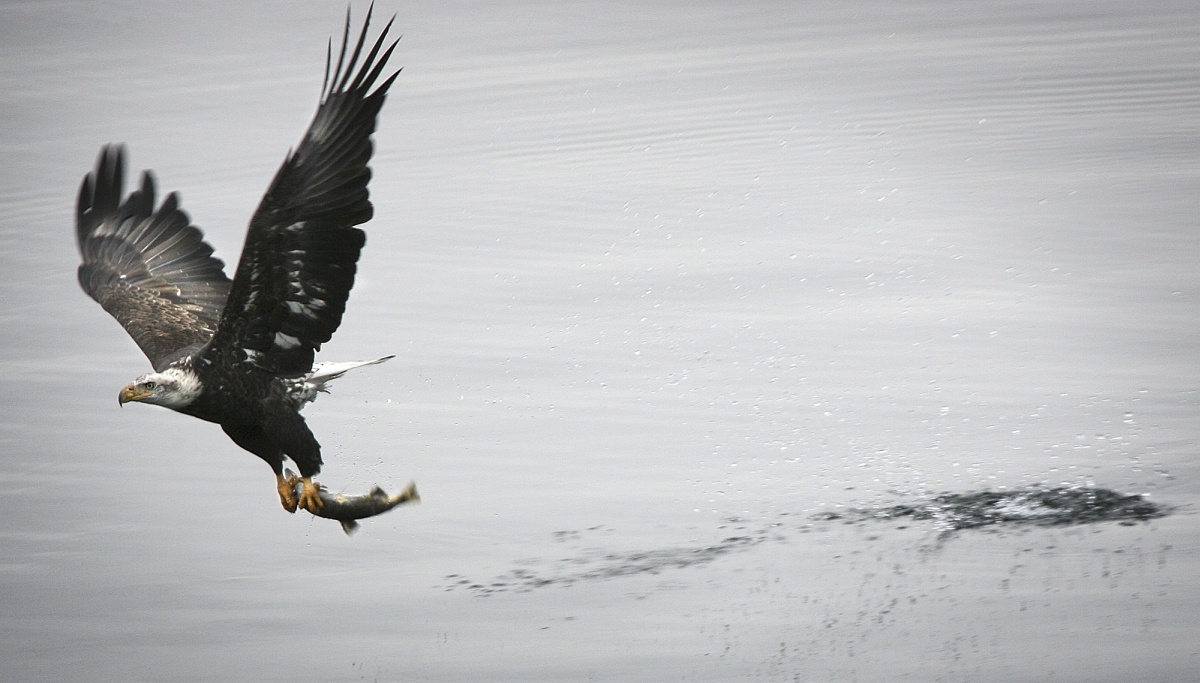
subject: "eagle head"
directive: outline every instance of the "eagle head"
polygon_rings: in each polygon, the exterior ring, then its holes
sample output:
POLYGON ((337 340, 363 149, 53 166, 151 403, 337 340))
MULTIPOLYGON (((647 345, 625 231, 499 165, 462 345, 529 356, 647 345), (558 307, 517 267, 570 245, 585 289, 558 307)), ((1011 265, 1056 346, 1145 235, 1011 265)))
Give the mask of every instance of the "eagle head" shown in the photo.
POLYGON ((177 410, 190 405, 201 393, 203 386, 198 376, 189 368, 172 366, 161 372, 148 373, 139 377, 132 383, 124 387, 119 394, 119 403, 123 404, 132 401, 137 401, 166 407, 177 410))

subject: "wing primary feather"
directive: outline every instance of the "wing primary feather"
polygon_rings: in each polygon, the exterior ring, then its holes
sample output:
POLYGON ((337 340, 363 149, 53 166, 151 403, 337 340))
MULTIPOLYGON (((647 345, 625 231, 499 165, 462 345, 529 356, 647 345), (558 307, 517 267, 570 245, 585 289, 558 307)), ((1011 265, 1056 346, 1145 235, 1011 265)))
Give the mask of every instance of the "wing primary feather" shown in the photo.
MULTIPOLYGON (((398 43, 398 39, 387 48, 379 62, 375 62, 375 67, 368 74, 365 69, 360 71, 350 89, 357 89, 361 87, 369 87, 380 74, 398 43)), ((364 63, 369 65, 374 62, 375 58, 382 46, 384 37, 394 21, 394 16, 386 25, 380 38, 374 45, 364 63)), ((387 82, 389 86, 391 81, 399 71, 387 82)))
POLYGON ((330 72, 332 57, 332 36, 327 42, 327 51, 324 76, 323 76, 320 96, 323 102, 327 94, 329 86, 330 72))
MULTIPOLYGON (((348 44, 351 19, 351 9, 348 5, 342 40, 342 46, 340 50, 338 62, 333 74, 332 78, 336 80, 337 76, 341 73, 347 44, 348 44)), ((334 80, 330 80, 325 93, 323 93, 323 98, 333 91, 335 85, 334 80)), ((368 11, 366 21, 369 21, 373 7, 373 2, 368 11)))
MULTIPOLYGON (((346 90, 346 85, 352 73, 357 62, 366 39, 368 28, 373 11, 373 3, 368 9, 366 16, 363 23, 363 28, 356 43, 353 53, 348 63, 345 71, 342 75, 342 79, 336 90, 342 91, 346 90)), ((349 11, 348 14, 346 30, 348 36, 349 24, 349 11)), ((344 42, 343 47, 343 54, 346 46, 344 42)))

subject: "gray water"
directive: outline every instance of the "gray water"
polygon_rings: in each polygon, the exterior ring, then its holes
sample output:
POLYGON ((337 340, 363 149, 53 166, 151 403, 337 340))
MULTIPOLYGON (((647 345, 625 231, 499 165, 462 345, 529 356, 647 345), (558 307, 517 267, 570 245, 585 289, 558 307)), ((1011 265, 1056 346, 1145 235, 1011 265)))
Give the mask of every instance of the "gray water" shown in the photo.
POLYGON ((335 523, 281 510, 268 469, 210 425, 140 404, 117 409, 116 391, 148 366, 130 339, 74 284, 73 198, 102 143, 129 143, 133 169, 153 168, 228 262, 235 262, 246 222, 284 153, 299 140, 318 98, 326 39, 342 27, 338 3, 10 2, 0 5, 0 229, 3 417, 0 421, 0 679, 7 681, 732 681, 1188 681, 1200 670, 1200 537, 1193 517, 1200 492, 1196 315, 1200 301, 1200 8, 1189 2, 525 3, 380 3, 405 35, 394 59, 405 67, 382 114, 371 191, 377 209, 345 322, 321 358, 399 357, 344 378, 306 413, 325 450, 324 484, 353 493, 417 481, 424 502, 369 520, 349 539, 335 523), (948 539, 918 520, 840 524, 819 515, 935 495, 1028 486, 1106 487, 1170 506, 1174 514, 1147 523, 963 531, 948 539))

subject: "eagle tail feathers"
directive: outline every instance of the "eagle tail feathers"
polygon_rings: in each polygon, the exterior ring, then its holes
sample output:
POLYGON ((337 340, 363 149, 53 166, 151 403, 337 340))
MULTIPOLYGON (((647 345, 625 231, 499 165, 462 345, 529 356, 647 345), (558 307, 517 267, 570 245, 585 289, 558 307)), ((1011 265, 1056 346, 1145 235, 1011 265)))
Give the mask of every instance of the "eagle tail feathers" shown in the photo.
POLYGON ((311 372, 292 381, 289 393, 298 401, 299 407, 315 400, 319 393, 328 393, 329 389, 325 386, 330 382, 343 376, 346 372, 363 366, 380 364, 395 357, 394 354, 366 361, 321 362, 314 365, 311 372))

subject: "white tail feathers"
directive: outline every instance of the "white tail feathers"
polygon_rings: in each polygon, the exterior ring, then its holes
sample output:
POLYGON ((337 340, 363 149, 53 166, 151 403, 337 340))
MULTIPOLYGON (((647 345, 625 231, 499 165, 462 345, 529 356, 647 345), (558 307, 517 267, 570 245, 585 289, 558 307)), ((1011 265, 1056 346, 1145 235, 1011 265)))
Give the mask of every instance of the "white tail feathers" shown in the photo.
POLYGON ((302 406, 315 400, 319 393, 328 392, 326 384, 340 377, 350 370, 360 367, 382 363, 393 358, 393 354, 371 360, 365 361, 321 362, 314 365, 311 372, 292 381, 289 393, 302 406))

